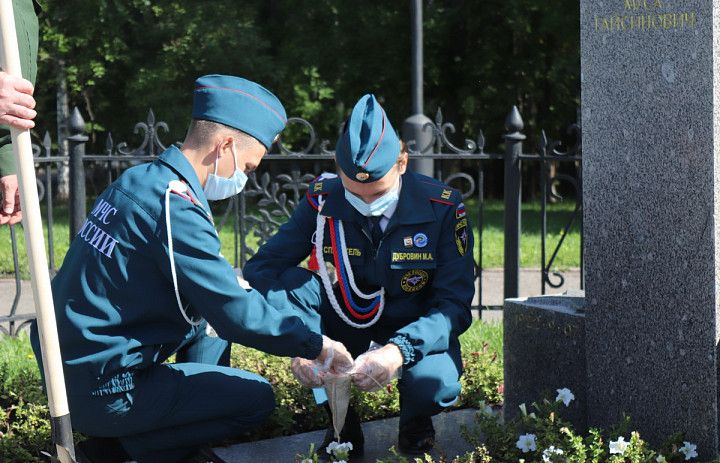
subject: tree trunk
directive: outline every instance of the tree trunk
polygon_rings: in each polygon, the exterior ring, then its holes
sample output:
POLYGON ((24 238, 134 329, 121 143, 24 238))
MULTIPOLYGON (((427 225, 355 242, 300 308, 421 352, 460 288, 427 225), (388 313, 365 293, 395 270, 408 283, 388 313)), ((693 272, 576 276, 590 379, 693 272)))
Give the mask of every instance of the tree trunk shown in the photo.
MULTIPOLYGON (((68 156, 69 151, 67 139, 69 135, 68 130, 68 122, 70 117, 66 77, 65 70, 65 61, 61 59, 58 63, 57 85, 56 100, 58 151, 58 156, 68 156)), ((69 167, 68 162, 63 162, 58 166, 57 185, 57 198, 62 201, 67 201, 69 198, 69 167)))

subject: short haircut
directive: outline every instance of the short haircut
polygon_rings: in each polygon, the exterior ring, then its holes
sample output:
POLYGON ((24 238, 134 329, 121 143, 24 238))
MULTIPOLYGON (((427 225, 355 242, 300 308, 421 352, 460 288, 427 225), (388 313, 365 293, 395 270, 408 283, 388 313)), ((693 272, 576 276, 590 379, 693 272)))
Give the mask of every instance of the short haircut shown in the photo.
POLYGON ((199 119, 192 119, 185 138, 185 143, 201 145, 210 140, 220 132, 224 132, 236 138, 240 149, 245 148, 252 145, 255 140, 252 136, 240 130, 217 122, 199 119))

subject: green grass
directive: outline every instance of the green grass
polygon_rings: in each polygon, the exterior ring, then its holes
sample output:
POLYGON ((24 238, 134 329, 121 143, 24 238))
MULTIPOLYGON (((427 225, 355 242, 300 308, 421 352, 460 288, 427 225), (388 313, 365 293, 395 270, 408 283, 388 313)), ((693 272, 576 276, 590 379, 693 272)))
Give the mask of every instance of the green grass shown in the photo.
MULTIPOLYGON (((502 201, 492 200, 484 203, 483 242, 483 268, 503 268, 504 239, 503 228, 503 215, 504 207, 502 201)), ((522 205, 522 233, 520 241, 521 267, 539 268, 541 259, 541 225, 540 204, 536 202, 522 205)), ((547 258, 549 259, 560 238, 562 230, 571 217, 574 207, 573 201, 549 205, 548 212, 547 258)), ((55 269, 59 268, 69 246, 68 210, 66 206, 56 206, 54 210, 54 223, 53 228, 55 269)), ((572 228, 558 254, 554 268, 561 270, 580 267, 580 234, 577 221, 572 228)), ((0 274, 8 276, 13 273, 13 266, 10 235, 7 227, 0 227, 0 274)), ((479 208, 476 200, 468 200, 465 205, 475 229, 475 259, 479 258, 479 208)), ((223 255, 232 262, 234 254, 232 224, 228 223, 220 234, 223 255)), ((20 263, 23 278, 28 279, 27 258, 25 253, 23 232, 21 227, 16 227, 20 263)), ((258 241, 253 237, 249 237, 248 241, 251 246, 258 241)), ((43 208, 43 220, 45 227, 45 212, 43 208)), ((44 235, 47 243, 47 228, 44 235)))
POLYGON ((503 348, 503 325, 499 322, 484 322, 476 319, 467 331, 460 336, 461 349, 465 353, 482 351, 487 343, 487 349, 497 352, 500 359, 502 362, 503 348))

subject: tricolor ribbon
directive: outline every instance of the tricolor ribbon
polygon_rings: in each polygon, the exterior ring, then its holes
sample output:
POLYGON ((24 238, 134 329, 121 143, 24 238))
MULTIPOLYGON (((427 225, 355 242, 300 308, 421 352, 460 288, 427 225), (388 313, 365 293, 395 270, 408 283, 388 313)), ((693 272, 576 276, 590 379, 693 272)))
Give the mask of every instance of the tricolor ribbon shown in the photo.
POLYGON ((382 287, 374 293, 366 294, 358 289, 349 260, 342 221, 331 218, 318 213, 317 216, 315 238, 315 254, 319 269, 319 273, 328 298, 332 306, 340 318, 347 324, 353 327, 363 329, 374 325, 380 318, 384 309, 385 301, 385 291, 382 287), (343 300, 346 309, 357 320, 370 320, 365 323, 358 323, 347 316, 336 298, 326 267, 323 252, 323 245, 325 226, 327 220, 329 227, 334 263, 343 300), (366 307, 360 307, 355 301, 354 295, 372 302, 366 307))

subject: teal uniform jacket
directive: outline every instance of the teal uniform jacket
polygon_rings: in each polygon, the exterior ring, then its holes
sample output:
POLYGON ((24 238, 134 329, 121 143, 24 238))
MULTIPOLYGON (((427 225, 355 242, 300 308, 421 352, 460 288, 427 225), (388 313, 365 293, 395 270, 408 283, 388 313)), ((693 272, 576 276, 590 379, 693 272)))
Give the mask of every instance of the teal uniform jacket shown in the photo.
MULTIPOLYGON (((378 322, 370 328, 352 328, 337 319, 340 330, 328 330, 325 314, 322 321, 329 336, 343 342, 354 355, 367 349, 370 340, 383 344, 391 341, 399 346, 408 368, 430 355, 452 351, 452 356, 459 362, 459 348, 457 337, 468 328, 472 320, 470 308, 474 292, 474 274, 472 233, 459 192, 431 178, 407 171, 402 177, 402 186, 398 204, 377 247, 371 240, 366 217, 361 216, 345 199, 343 186, 339 178, 317 180, 310 184, 306 199, 299 204, 291 217, 245 266, 244 275, 253 287, 266 294, 290 290, 294 293, 323 290, 318 284, 295 288, 284 287, 284 273, 302 262, 312 251, 318 213, 341 220, 344 227, 347 253, 358 288, 368 294, 383 286, 386 293, 385 309, 378 322)), ((323 244, 325 262, 334 262, 329 227, 326 223, 323 244)), ((338 301, 348 317, 355 322, 338 295, 338 301)), ((307 300, 310 296, 300 295, 299 299, 307 300)))
MULTIPOLYGON (((169 182, 180 180, 190 188, 186 193, 169 193, 169 200, 175 263, 179 293, 189 319, 202 317, 211 324, 221 338, 278 355, 316 358, 321 352, 322 338, 308 329, 294 314, 283 313, 282 299, 274 302, 278 307, 271 306, 257 291, 241 289, 231 266, 220 253, 220 244, 203 190, 193 169, 180 150, 172 146, 154 162, 130 168, 99 196, 83 227, 73 241, 60 270, 52 283, 53 295, 66 380, 70 395, 106 395, 134 389, 134 376, 147 367, 161 363, 205 329, 205 322, 193 327, 185 320, 179 309, 172 280, 165 212, 165 195, 169 182)), ((33 333, 37 343, 37 329, 33 333)))

